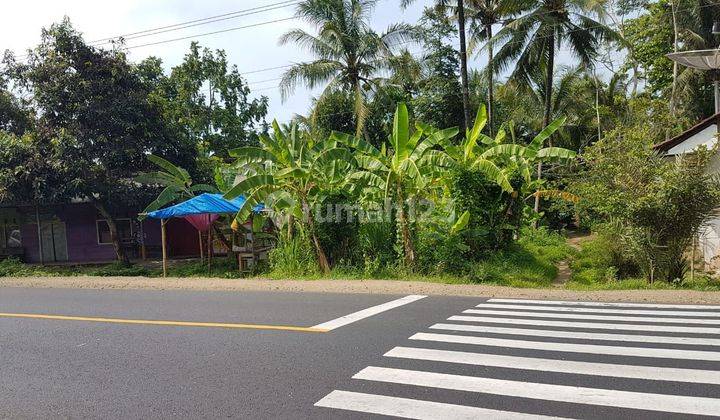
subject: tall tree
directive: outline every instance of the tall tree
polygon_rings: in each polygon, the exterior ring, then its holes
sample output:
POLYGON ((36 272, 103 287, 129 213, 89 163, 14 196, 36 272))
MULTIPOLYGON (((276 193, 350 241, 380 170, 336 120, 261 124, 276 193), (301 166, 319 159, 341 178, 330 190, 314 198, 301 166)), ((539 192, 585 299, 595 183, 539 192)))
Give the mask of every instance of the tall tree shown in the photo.
MULTIPOLYGON (((514 19, 497 33, 493 42, 502 46, 495 57, 493 68, 500 72, 515 62, 511 78, 521 85, 530 83, 532 73, 539 68, 544 69, 544 101, 543 126, 550 125, 552 114, 552 93, 555 70, 555 58, 560 48, 565 45, 584 67, 592 68, 601 42, 605 40, 616 39, 616 33, 602 22, 604 15, 604 0, 593 2, 582 0, 522 0, 518 6, 519 17, 514 19)), ((536 194, 535 211, 539 211, 540 196, 536 194)), ((537 178, 542 177, 542 166, 538 164, 537 178)))
POLYGON ((80 34, 66 21, 43 30, 40 44, 29 52, 26 64, 15 63, 11 73, 15 76, 14 85, 27 91, 32 100, 31 104, 37 115, 37 137, 43 140, 45 161, 40 165, 44 174, 59 169, 64 173, 63 181, 52 183, 44 187, 59 190, 45 195, 63 198, 79 198, 89 201, 107 222, 118 260, 127 262, 127 257, 119 241, 114 214, 118 203, 145 202, 144 190, 131 179, 136 172, 147 166, 146 155, 152 152, 189 166, 194 162, 194 150, 189 145, 178 140, 164 122, 162 115, 148 100, 149 92, 122 52, 103 50, 87 45, 80 34))
POLYGON ((345 90, 353 93, 355 105, 356 134, 362 133, 367 114, 367 96, 380 86, 379 71, 386 68, 393 47, 410 39, 412 32, 410 26, 402 24, 391 25, 384 34, 378 34, 370 28, 369 20, 377 0, 304 0, 297 5, 296 16, 316 28, 317 36, 300 29, 295 29, 288 32, 280 38, 280 45, 292 43, 311 52, 315 57, 313 61, 295 64, 285 72, 280 83, 281 92, 284 99, 293 92, 299 82, 310 88, 325 85, 322 96, 336 90, 345 90))
POLYGON ((464 125, 462 94, 462 88, 458 78, 459 70, 459 60, 458 53, 450 42, 456 36, 456 30, 450 17, 435 8, 426 8, 419 22, 421 30, 419 35, 425 50, 424 56, 419 60, 421 71, 415 79, 417 86, 416 92, 410 101, 411 109, 416 119, 437 128, 459 126, 464 125))
MULTIPOLYGON (((467 59, 468 55, 467 51, 466 32, 465 0, 457 0, 454 4, 449 0, 434 0, 435 6, 440 10, 453 10, 457 19, 459 43, 460 66, 461 84, 461 89, 463 108, 464 129, 467 129, 472 123, 471 118, 468 71, 467 59)), ((407 7, 416 0, 401 0, 401 7, 407 7)))
POLYGON ((142 77, 153 90, 152 99, 160 105, 167 120, 173 122, 190 140, 197 145, 202 154, 216 156, 226 162, 229 158, 228 151, 234 148, 258 143, 257 132, 266 130, 265 116, 267 112, 268 100, 265 96, 258 99, 249 99, 250 89, 235 66, 228 63, 225 52, 221 50, 213 51, 201 48, 197 42, 193 42, 182 63, 172 68, 169 76, 165 76, 159 59, 152 57, 145 60, 139 66, 142 77))
POLYGON ((469 25, 469 33, 470 37, 469 48, 470 52, 481 49, 479 43, 485 43, 486 51, 488 55, 488 62, 486 70, 487 82, 487 123, 491 134, 493 133, 494 125, 494 78, 495 72, 493 68, 494 60, 494 52, 492 43, 488 42, 493 38, 493 26, 503 23, 503 21, 513 15, 513 5, 510 1, 494 0, 468 0, 467 4, 469 25))

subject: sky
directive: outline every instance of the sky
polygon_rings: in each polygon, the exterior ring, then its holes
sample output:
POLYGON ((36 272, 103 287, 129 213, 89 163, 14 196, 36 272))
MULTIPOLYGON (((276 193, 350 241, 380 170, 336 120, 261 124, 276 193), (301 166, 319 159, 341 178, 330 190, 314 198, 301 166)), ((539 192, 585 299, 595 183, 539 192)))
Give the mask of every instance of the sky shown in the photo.
MULTIPOLYGON (((306 114, 310 106, 312 96, 317 96, 320 92, 298 88, 292 96, 282 102, 277 80, 285 69, 256 72, 256 70, 282 66, 311 59, 311 55, 295 46, 278 44, 279 37, 290 29, 297 28, 312 30, 302 22, 292 19, 294 9, 292 5, 251 15, 135 39, 127 39, 131 61, 140 61, 149 56, 156 56, 162 59, 166 69, 181 62, 193 39, 198 41, 202 47, 226 50, 229 63, 237 65, 239 71, 245 75, 254 97, 262 95, 269 97, 269 118, 287 122, 295 113, 306 114), (270 23, 213 35, 199 36, 195 35, 255 24, 264 22, 270 23), (139 46, 145 44, 182 37, 191 38, 157 45, 139 46)), ((69 17, 75 28, 84 34, 86 41, 93 41, 184 22, 278 3, 280 0, 124 0, 118 1, 78 0, 25 0, 8 2, 3 5, 3 23, 0 27, 0 51, 9 49, 22 56, 28 48, 38 45, 42 28, 69 17)), ((400 0, 378 0, 371 24, 379 32, 396 22, 416 23, 425 5, 430 4, 433 0, 419 0, 403 11, 399 6, 400 0)), ((484 63, 483 57, 476 57, 471 64, 478 67, 484 63)))

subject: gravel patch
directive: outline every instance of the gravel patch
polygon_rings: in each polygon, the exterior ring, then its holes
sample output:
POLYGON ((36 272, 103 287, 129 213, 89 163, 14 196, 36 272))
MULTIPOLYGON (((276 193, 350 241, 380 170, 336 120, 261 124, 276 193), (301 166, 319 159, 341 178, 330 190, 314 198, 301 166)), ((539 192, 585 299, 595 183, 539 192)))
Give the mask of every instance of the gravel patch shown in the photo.
POLYGON ((491 297, 504 298, 627 302, 683 303, 692 304, 720 304, 720 292, 708 292, 688 290, 628 290, 606 291, 576 291, 557 289, 526 289, 476 284, 447 284, 413 281, 383 280, 282 280, 248 279, 186 278, 108 277, 77 276, 73 277, 8 277, 0 278, 0 287, 51 288, 176 290, 243 291, 323 292, 337 293, 391 294, 395 295, 408 294, 491 297))

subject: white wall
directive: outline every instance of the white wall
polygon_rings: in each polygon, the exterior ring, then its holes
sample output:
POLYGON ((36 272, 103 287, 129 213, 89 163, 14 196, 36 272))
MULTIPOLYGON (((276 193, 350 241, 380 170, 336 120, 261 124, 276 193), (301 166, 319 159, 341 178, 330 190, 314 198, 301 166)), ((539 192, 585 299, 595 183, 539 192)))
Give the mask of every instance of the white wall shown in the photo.
POLYGON ((676 155, 686 153, 695 150, 698 146, 704 145, 708 148, 712 148, 715 144, 717 140, 718 129, 716 124, 712 124, 679 144, 671 148, 667 153, 669 155, 676 155))

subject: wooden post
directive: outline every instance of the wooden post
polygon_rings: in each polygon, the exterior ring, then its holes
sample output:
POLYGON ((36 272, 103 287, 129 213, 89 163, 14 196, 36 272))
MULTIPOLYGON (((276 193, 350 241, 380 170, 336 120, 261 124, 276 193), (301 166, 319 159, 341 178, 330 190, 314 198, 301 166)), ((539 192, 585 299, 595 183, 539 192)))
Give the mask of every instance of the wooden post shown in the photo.
POLYGON ((141 244, 140 250, 141 252, 141 257, 142 261, 146 261, 147 257, 147 253, 145 241, 145 237, 143 225, 144 221, 140 221, 139 224, 139 237, 141 244))
MULTIPOLYGON (((207 236, 208 248, 207 256, 208 266, 208 274, 210 277, 211 273, 212 249, 212 224, 211 222, 208 226, 208 232, 207 236)), ((210 217, 208 214, 208 218, 210 217)))
POLYGON ((204 259, 204 248, 203 244, 202 231, 198 230, 199 242, 200 256, 201 264, 203 263, 204 259))
POLYGON ((161 230, 162 252, 162 256, 163 260, 162 264, 163 268, 163 277, 167 277, 167 257, 166 234, 166 225, 167 219, 161 219, 161 230))

